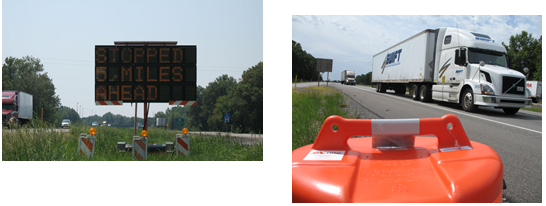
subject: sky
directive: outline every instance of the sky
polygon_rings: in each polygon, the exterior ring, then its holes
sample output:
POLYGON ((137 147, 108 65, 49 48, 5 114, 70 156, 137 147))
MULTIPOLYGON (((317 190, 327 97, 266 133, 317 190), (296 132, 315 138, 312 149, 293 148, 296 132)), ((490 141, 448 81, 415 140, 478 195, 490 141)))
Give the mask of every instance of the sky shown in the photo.
POLYGON ((509 44, 510 37, 525 31, 538 40, 542 34, 542 15, 527 16, 519 15, 443 15, 437 16, 425 15, 305 15, 292 15, 292 39, 301 44, 303 50, 305 50, 316 58, 322 58, 333 59, 332 73, 322 73, 324 80, 329 75, 330 80, 340 80, 342 70, 354 70, 356 76, 371 72, 373 55, 378 53, 426 29, 436 29, 442 27, 451 27, 469 30, 489 35, 495 42, 509 44))
MULTIPOLYGON (((94 45, 114 45, 114 41, 177 41, 179 45, 197 45, 197 85, 204 87, 221 75, 226 74, 239 80, 243 72, 263 60, 263 16, 262 1, 245 0, 229 1, 169 1, 163 0, 145 1, 141 0, 133 1, 55 1, 23 0, 23 1, 2 1, 2 63, 9 56, 20 58, 28 55, 40 59, 43 66, 56 88, 55 92, 60 97, 61 105, 80 110, 80 115, 87 117, 93 113, 100 116, 108 112, 129 116, 135 116, 134 104, 126 103, 122 106, 96 106, 94 99, 94 45)), ((156 112, 165 110, 170 107, 167 103, 152 103, 148 116, 153 117, 156 112)), ((143 108, 142 103, 138 106, 138 117, 143 117, 143 108)))

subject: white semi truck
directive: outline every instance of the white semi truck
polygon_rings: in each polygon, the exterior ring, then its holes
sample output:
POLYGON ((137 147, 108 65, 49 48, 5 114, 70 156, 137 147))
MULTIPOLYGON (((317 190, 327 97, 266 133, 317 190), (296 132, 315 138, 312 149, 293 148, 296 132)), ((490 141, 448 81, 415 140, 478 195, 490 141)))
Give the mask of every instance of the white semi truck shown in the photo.
POLYGON ((33 115, 33 95, 20 91, 2 91, 2 125, 11 127, 13 125, 20 125, 24 124, 28 122, 32 119, 33 115))
POLYGON ((350 70, 345 70, 341 72, 341 84, 351 85, 355 85, 355 72, 350 70))
POLYGON ((506 51, 505 47, 497 43, 487 35, 457 28, 440 28, 435 30, 427 29, 373 56, 372 82, 377 84, 377 91, 383 93, 388 89, 393 89, 398 94, 405 94, 407 86, 413 99, 427 102, 434 100, 460 104, 465 111, 475 111, 478 106, 485 106, 501 108, 508 114, 516 114, 520 108, 531 108, 530 92, 526 87, 526 78, 522 73, 508 68, 505 55, 506 51))

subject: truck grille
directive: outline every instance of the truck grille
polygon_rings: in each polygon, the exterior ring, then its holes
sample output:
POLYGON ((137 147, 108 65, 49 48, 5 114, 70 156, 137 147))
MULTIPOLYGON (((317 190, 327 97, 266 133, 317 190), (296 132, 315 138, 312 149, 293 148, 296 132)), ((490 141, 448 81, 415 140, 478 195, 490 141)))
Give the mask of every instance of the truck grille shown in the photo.
POLYGON ((502 93, 505 94, 509 94, 524 95, 525 93, 525 79, 516 77, 513 77, 503 76, 502 89, 502 93))

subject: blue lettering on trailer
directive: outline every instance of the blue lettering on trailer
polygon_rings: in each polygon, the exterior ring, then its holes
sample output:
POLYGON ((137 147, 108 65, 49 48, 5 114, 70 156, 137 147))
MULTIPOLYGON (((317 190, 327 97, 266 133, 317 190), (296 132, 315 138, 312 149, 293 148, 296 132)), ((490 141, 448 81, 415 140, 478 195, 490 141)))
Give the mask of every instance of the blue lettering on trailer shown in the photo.
POLYGON ((495 41, 490 39, 478 37, 474 37, 477 39, 475 40, 488 41, 486 42, 492 41, 494 44, 495 41))
POLYGON ((382 68, 382 74, 386 67, 392 66, 400 64, 400 60, 402 49, 400 49, 398 50, 387 54, 383 63, 382 68))

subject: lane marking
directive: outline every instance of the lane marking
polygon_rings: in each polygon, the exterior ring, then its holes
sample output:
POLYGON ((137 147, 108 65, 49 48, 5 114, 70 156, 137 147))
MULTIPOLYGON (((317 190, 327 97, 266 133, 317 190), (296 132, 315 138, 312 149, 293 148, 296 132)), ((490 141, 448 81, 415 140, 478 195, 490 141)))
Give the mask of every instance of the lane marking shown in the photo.
MULTIPOLYGON (((411 100, 411 101, 405 98, 400 97, 396 96, 393 96, 385 94, 377 94, 395 98, 406 101, 407 102, 417 103, 439 109, 460 114, 484 120, 491 122, 516 128, 526 130, 528 131, 537 133, 542 134, 542 132, 514 125, 485 118, 469 114, 466 112, 456 111, 456 110, 439 107, 440 106, 430 105, 435 103, 427 103, 419 102, 411 100)), ((355 87, 355 89, 372 92, 374 89, 369 90, 366 88, 361 88, 355 87)))

